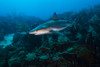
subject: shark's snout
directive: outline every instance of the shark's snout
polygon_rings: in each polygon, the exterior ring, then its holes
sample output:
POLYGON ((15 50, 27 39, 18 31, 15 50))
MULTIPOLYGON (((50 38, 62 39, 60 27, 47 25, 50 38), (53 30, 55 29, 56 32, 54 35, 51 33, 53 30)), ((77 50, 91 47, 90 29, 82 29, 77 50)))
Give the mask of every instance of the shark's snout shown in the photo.
POLYGON ((32 31, 32 33, 30 30, 29 34, 35 34, 36 31, 32 31))
POLYGON ((35 31, 37 30, 33 29, 29 31, 29 34, 35 34, 37 32, 35 31))

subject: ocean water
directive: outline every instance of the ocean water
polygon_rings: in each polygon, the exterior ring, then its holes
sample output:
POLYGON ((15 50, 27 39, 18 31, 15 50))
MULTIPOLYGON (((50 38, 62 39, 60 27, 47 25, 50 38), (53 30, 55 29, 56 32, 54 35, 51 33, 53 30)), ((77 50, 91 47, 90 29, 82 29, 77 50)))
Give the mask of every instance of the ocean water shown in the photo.
POLYGON ((100 19, 100 0, 0 0, 0 67, 100 67, 100 19))
POLYGON ((72 0, 62 0, 64 1, 60 0, 28 0, 30 1, 26 0, 2 0, 4 1, 0 1, 0 15, 2 15, 15 14, 15 13, 19 15, 19 14, 23 15, 34 16, 38 17, 42 19, 47 19, 51 16, 52 16, 53 13, 56 12, 59 14, 63 13, 67 11, 79 11, 85 8, 90 8, 94 6, 95 5, 100 4, 100 1, 98 0, 74 0, 76 1, 72 0))

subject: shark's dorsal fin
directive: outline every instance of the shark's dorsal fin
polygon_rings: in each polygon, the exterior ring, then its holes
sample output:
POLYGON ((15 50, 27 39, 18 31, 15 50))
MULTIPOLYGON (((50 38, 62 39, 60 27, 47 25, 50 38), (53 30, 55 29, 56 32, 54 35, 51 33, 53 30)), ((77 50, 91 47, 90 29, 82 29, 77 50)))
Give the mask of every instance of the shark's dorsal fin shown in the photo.
POLYGON ((58 20, 58 18, 56 12, 54 12, 52 19, 54 20, 58 20))

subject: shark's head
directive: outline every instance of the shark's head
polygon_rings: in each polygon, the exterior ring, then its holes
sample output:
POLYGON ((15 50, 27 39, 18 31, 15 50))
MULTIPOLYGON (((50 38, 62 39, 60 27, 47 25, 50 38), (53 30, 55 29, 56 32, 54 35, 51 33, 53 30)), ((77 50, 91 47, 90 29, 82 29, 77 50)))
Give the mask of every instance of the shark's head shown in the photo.
POLYGON ((29 34, 40 35, 50 33, 50 31, 46 29, 49 28, 47 26, 42 24, 43 25, 40 25, 30 31, 29 30, 29 34))
POLYGON ((45 29, 39 29, 41 30, 31 31, 30 30, 29 34, 40 35, 46 34, 51 32, 45 29))

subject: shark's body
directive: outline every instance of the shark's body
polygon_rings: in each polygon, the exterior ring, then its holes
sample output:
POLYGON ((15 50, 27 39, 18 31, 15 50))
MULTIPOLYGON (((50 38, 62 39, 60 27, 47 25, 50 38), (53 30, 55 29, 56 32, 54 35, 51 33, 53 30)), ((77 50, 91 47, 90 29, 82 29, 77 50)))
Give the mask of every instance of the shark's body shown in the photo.
POLYGON ((47 34, 51 34, 55 32, 57 33, 58 32, 72 26, 73 24, 70 22, 66 20, 58 20, 56 17, 57 20, 52 19, 54 20, 50 20, 38 26, 30 31, 29 34, 40 35, 47 34))

